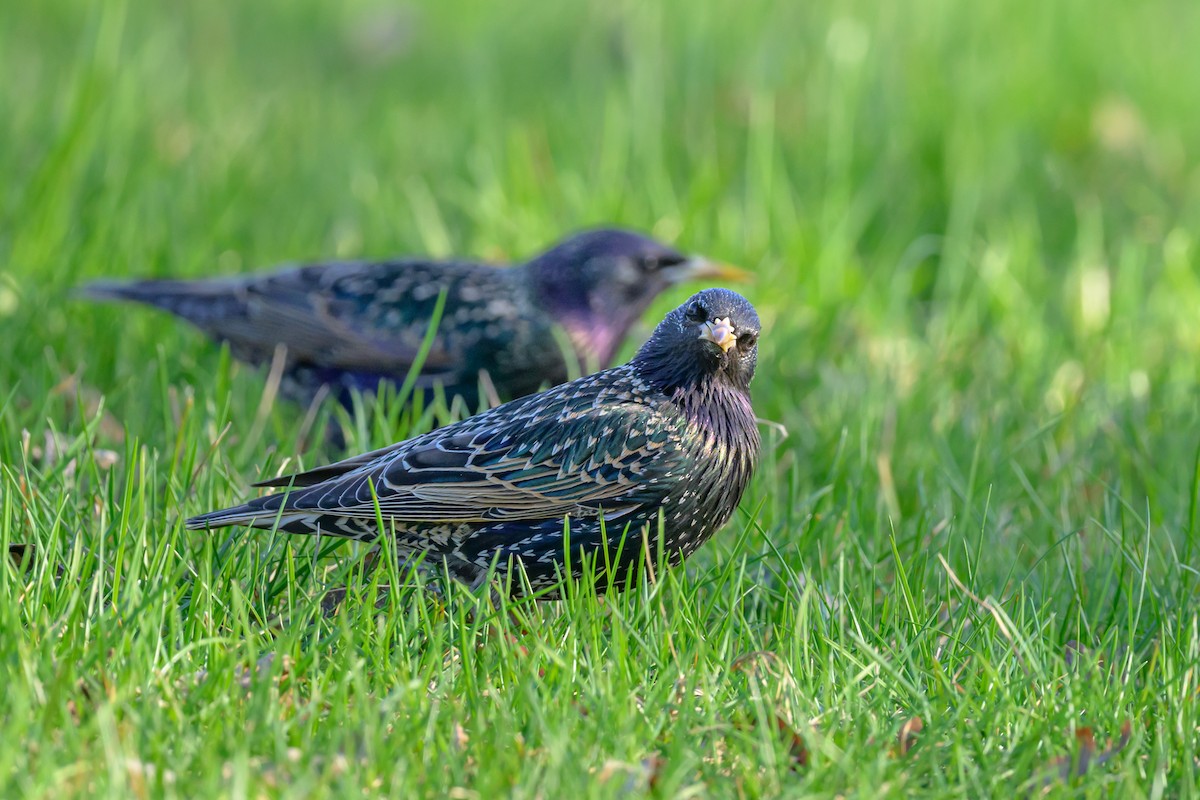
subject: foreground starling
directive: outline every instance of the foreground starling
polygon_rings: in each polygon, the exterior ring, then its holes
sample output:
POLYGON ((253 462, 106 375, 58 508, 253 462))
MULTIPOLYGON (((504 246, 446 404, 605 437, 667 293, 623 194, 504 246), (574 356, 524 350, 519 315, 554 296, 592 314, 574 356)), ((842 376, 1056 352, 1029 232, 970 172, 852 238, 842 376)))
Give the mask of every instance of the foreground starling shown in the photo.
MULTIPOLYGON (((580 556, 587 555, 597 563, 597 588, 623 587, 645 551, 677 564, 729 520, 751 478, 760 444, 748 390, 757 362, 758 315, 741 295, 725 289, 707 289, 670 313, 630 362, 497 407, 441 429, 345 461, 259 484, 289 490, 187 520, 190 529, 237 525, 371 541, 379 535, 378 517, 393 535, 401 558, 423 555, 461 581, 477 587, 493 563, 502 570, 519 563, 533 591, 553 586, 564 573, 580 576, 580 556)), ((514 594, 524 588, 514 579, 514 594)))
POLYGON ((470 411, 479 408, 481 398, 508 400, 566 381, 571 368, 587 372, 609 365, 628 331, 658 294, 675 283, 698 278, 738 279, 745 274, 733 268, 684 255, 643 235, 610 229, 576 234, 522 265, 508 269, 480 263, 412 258, 380 262, 338 262, 288 268, 273 273, 192 281, 95 282, 83 290, 91 298, 135 301, 162 308, 192 323, 215 340, 229 343, 233 356, 256 365, 271 363, 279 345, 286 347, 281 394, 308 405, 326 389, 349 408, 355 391, 374 392, 383 380, 399 387, 415 363, 443 290, 446 296, 436 332, 413 389, 428 396, 439 385, 449 398, 462 397, 470 411))

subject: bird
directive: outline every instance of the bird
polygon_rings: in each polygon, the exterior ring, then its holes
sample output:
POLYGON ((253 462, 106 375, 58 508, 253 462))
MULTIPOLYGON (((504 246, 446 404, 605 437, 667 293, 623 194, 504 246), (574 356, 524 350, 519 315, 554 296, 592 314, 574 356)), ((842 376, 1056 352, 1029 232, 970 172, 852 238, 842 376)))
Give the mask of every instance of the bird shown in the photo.
POLYGON ((440 387, 447 401, 460 396, 469 412, 564 382, 569 377, 609 366, 631 328, 660 293, 676 284, 694 279, 745 280, 749 274, 737 268, 684 254, 643 234, 607 227, 570 236, 522 264, 508 268, 480 262, 412 257, 381 261, 342 261, 283 267, 263 273, 195 280, 98 281, 84 286, 81 293, 90 299, 132 301, 153 306, 182 318, 213 339, 228 344, 234 357, 257 366, 272 364, 280 345, 284 348, 279 394, 305 406, 329 394, 351 411, 356 393, 374 394, 383 383, 400 388, 415 365, 419 365, 410 388, 429 401, 440 387), (424 341, 442 302, 432 339, 420 360, 424 341))
POLYGON ((741 295, 725 288, 708 288, 667 314, 630 361, 501 405, 399 443, 309 471, 265 480, 255 485, 279 490, 239 505, 186 519, 186 528, 197 530, 239 526, 372 542, 382 535, 392 535, 396 555, 405 562, 417 561, 475 589, 487 582, 490 569, 507 576, 511 596, 557 597, 564 578, 581 579, 584 559, 591 561, 596 591, 627 588, 663 558, 673 566, 692 553, 731 518, 754 473, 761 443, 749 389, 757 366, 760 320, 753 306, 741 295))

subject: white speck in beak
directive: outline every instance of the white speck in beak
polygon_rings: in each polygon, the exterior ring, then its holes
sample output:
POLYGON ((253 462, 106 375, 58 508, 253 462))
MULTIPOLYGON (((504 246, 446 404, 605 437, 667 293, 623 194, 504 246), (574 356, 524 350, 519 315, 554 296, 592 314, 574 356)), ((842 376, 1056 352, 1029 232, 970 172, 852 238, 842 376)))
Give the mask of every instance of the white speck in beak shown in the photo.
POLYGON ((699 338, 713 342, 720 347, 726 353, 736 344, 737 338, 734 332, 734 327, 729 317, 725 317, 702 323, 699 338))

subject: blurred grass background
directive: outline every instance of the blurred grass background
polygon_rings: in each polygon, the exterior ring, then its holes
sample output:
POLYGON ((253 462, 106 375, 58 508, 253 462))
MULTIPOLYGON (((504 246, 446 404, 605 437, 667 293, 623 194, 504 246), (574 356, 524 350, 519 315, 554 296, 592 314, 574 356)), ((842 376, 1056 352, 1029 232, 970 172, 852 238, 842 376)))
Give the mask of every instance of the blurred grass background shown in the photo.
MULTIPOLYGON (((0 343, 0 521, 6 541, 38 544, 37 567, 3 572, 5 716, 13 735, 42 748, 0 755, 0 773, 23 792, 297 793, 369 788, 381 791, 639 792, 932 794, 976 796, 1037 785, 1044 766, 1073 751, 1075 729, 1093 725, 1099 738, 1134 720, 1133 744, 1110 766, 1053 786, 1064 791, 1196 791, 1196 469, 1198 446, 1200 143, 1200 5, 1183 2, 811 2, 323 3, 43 2, 6 5, 0 30, 0 343), (619 222, 757 272, 748 293, 766 322, 754 402, 761 417, 781 423, 741 516, 659 594, 530 610, 544 636, 537 673, 505 646, 472 643, 492 621, 432 618, 420 598, 394 598, 386 626, 360 601, 350 623, 328 621, 301 600, 319 589, 312 545, 241 536, 214 542, 178 531, 178 518, 244 496, 244 483, 294 453, 301 412, 284 406, 259 415, 262 376, 233 365, 193 331, 148 311, 93 306, 70 299, 71 287, 96 276, 196 276, 259 269, 287 261, 425 253, 521 259, 574 228, 619 222), (764 720, 779 703, 791 720, 814 720, 809 767, 789 770, 787 745, 728 716, 750 698, 764 720), (773 690, 727 678, 739 655, 772 650, 788 678, 773 690), (633 709, 628 694, 669 699, 676 677, 698 674, 704 698, 669 715, 633 709), (261 697, 240 704, 235 670, 268 649, 282 654, 261 697), (897 759, 887 746, 908 714, 922 714, 928 747, 897 759), (626 648, 599 607, 673 647, 626 648), (226 683, 179 689, 176 676, 225 667, 226 683), (278 634, 263 622, 284 607, 310 614, 278 634), (501 704, 478 694, 491 681, 525 687, 501 704), (629 777, 598 779, 605 760, 634 765, 629 777), (75 449, 50 459, 47 431, 75 449), (641 774, 650 752, 666 753, 650 778, 641 774), (504 755, 518 736, 533 755, 504 755), (591 697, 585 721, 570 703, 591 697)), ((680 301, 691 286, 661 298, 646 323, 680 301)), ((388 434, 375 425, 355 445, 381 446, 388 434)), ((353 578, 358 563, 348 550, 333 559, 353 578)))

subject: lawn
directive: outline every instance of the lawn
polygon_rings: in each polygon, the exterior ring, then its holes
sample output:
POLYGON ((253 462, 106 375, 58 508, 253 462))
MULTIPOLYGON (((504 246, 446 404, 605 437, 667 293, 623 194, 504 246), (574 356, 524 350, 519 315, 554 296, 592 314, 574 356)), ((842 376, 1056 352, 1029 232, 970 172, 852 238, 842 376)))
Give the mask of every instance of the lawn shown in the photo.
MULTIPOLYGON (((257 3, 44 0, 5 4, 0 32, 0 536, 11 555, 0 564, 0 792, 5 796, 801 797, 1196 796, 1200 793, 1200 552, 1200 101, 1200 4, 1167 0, 831 2, 428 2, 269 0, 257 3), (576 587, 563 602, 479 609, 465 592, 425 593, 359 548, 244 531, 184 532, 183 518, 246 498, 251 480, 338 455, 308 444, 303 411, 265 397, 263 376, 162 314, 78 301, 71 289, 91 277, 233 274, 297 260, 421 253, 520 259, 569 231, 603 222, 627 225, 757 272, 746 292, 765 321, 754 398, 766 445, 754 482, 733 521, 686 564, 625 595, 600 598, 576 587)), ((428 415, 360 416, 349 447, 378 447, 429 426, 428 415)), ((656 302, 635 339, 695 287, 679 287, 656 302)))

